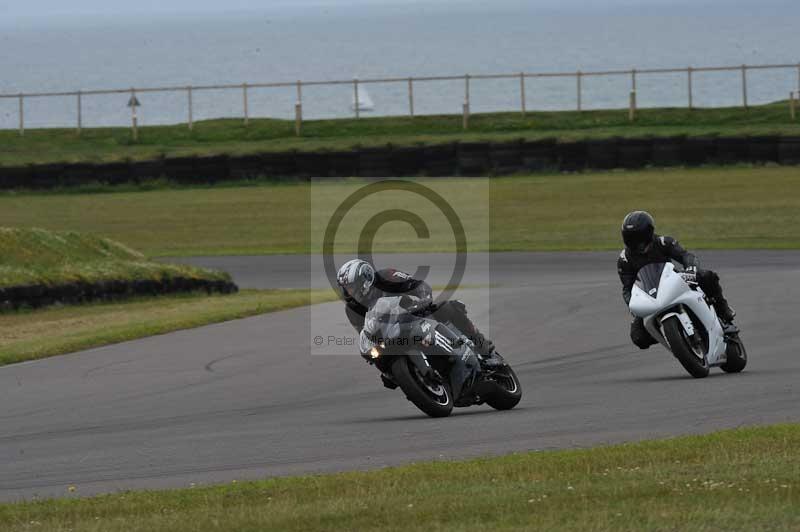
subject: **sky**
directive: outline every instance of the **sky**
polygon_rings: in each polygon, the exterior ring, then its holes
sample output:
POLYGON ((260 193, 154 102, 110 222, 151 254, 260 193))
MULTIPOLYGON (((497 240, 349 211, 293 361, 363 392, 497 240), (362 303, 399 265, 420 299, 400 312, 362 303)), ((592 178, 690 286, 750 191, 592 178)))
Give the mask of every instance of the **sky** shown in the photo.
MULTIPOLYGON (((136 14, 144 15, 173 14, 202 14, 243 11, 264 11, 284 7, 313 6, 318 5, 330 8, 354 5, 414 4, 460 6, 479 3, 486 4, 477 0, 260 0, 256 3, 252 0, 169 0, 8 0, 0 0, 0 21, 7 23, 17 18, 45 18, 64 15, 75 16, 94 15, 108 17, 136 14)), ((540 5, 544 8, 601 8, 613 6, 634 6, 639 7, 681 5, 695 5, 702 2, 687 0, 492 0, 491 4, 506 3, 524 3, 528 5, 540 5)), ((704 4, 757 6, 765 4, 765 0, 701 0, 704 4)), ((767 0, 771 3, 789 0, 767 0)))

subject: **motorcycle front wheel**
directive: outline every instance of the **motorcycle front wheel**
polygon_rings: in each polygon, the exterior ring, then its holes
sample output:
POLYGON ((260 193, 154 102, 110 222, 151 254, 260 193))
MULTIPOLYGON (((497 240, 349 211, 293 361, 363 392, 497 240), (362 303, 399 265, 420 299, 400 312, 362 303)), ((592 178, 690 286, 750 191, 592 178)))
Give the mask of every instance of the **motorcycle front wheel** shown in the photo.
POLYGON ((395 381, 401 388, 408 400, 428 416, 436 418, 449 416, 452 411, 454 405, 451 391, 447 383, 432 383, 427 381, 412 362, 406 356, 401 356, 394 361, 391 368, 395 381))
POLYGON ((664 333, 668 343, 672 351, 675 356, 690 375, 695 378, 705 378, 709 373, 709 365, 705 354, 698 348, 693 347, 682 325, 677 317, 669 317, 663 324, 664 333))

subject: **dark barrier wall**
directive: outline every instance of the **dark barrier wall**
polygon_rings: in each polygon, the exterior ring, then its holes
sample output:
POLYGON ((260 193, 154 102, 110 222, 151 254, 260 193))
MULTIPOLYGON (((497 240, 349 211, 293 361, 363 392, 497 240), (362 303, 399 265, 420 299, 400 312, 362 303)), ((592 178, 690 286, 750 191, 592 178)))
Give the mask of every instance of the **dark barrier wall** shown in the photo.
POLYGON ((195 292, 220 293, 226 294, 238 292, 238 287, 232 282, 177 277, 164 280, 111 280, 95 283, 77 282, 58 285, 31 285, 0 288, 0 311, 28 307, 38 308, 56 303, 72 304, 95 301, 118 300, 138 296, 195 292))
POLYGON ((573 172, 592 169, 635 168, 650 166, 694 166, 708 164, 756 163, 800 164, 800 137, 759 136, 755 137, 677 137, 659 138, 618 138, 563 142, 547 139, 532 141, 519 140, 500 143, 474 142, 398 147, 391 146, 360 148, 339 152, 287 152, 237 156, 179 157, 105 164, 54 164, 19 167, 0 167, 0 189, 65 187, 101 183, 113 184, 136 183, 165 178, 180 183, 209 183, 260 178, 297 179, 338 177, 473 176, 503 175, 523 172, 554 171, 573 172))

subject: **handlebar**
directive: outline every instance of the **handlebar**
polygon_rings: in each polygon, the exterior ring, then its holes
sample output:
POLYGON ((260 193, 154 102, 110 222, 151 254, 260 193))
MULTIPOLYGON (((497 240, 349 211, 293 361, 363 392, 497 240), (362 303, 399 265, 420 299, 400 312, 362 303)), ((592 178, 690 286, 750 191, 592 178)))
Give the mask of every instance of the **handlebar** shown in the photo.
POLYGON ((430 299, 422 298, 415 296, 405 294, 401 297, 400 306, 409 312, 415 314, 427 311, 430 307, 432 303, 430 299))

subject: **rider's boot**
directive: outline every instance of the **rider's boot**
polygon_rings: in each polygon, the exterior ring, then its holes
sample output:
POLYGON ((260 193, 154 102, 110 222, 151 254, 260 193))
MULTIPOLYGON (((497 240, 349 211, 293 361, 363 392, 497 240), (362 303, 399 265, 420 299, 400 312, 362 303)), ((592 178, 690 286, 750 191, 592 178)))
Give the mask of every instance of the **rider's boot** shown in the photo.
POLYGON ((724 297, 719 297, 714 299, 714 307, 721 321, 728 324, 732 323, 736 315, 735 311, 730 306, 727 301, 724 297))
POLYGON ((503 361, 496 352, 494 343, 483 335, 483 334, 476 330, 472 338, 476 352, 479 356, 482 366, 488 368, 503 366, 503 361))
POLYGON ((731 324, 735 316, 735 312, 729 305, 723 294, 722 288, 720 284, 718 275, 712 271, 708 270, 698 271, 698 281, 700 286, 707 295, 711 301, 719 318, 724 324, 731 324))

